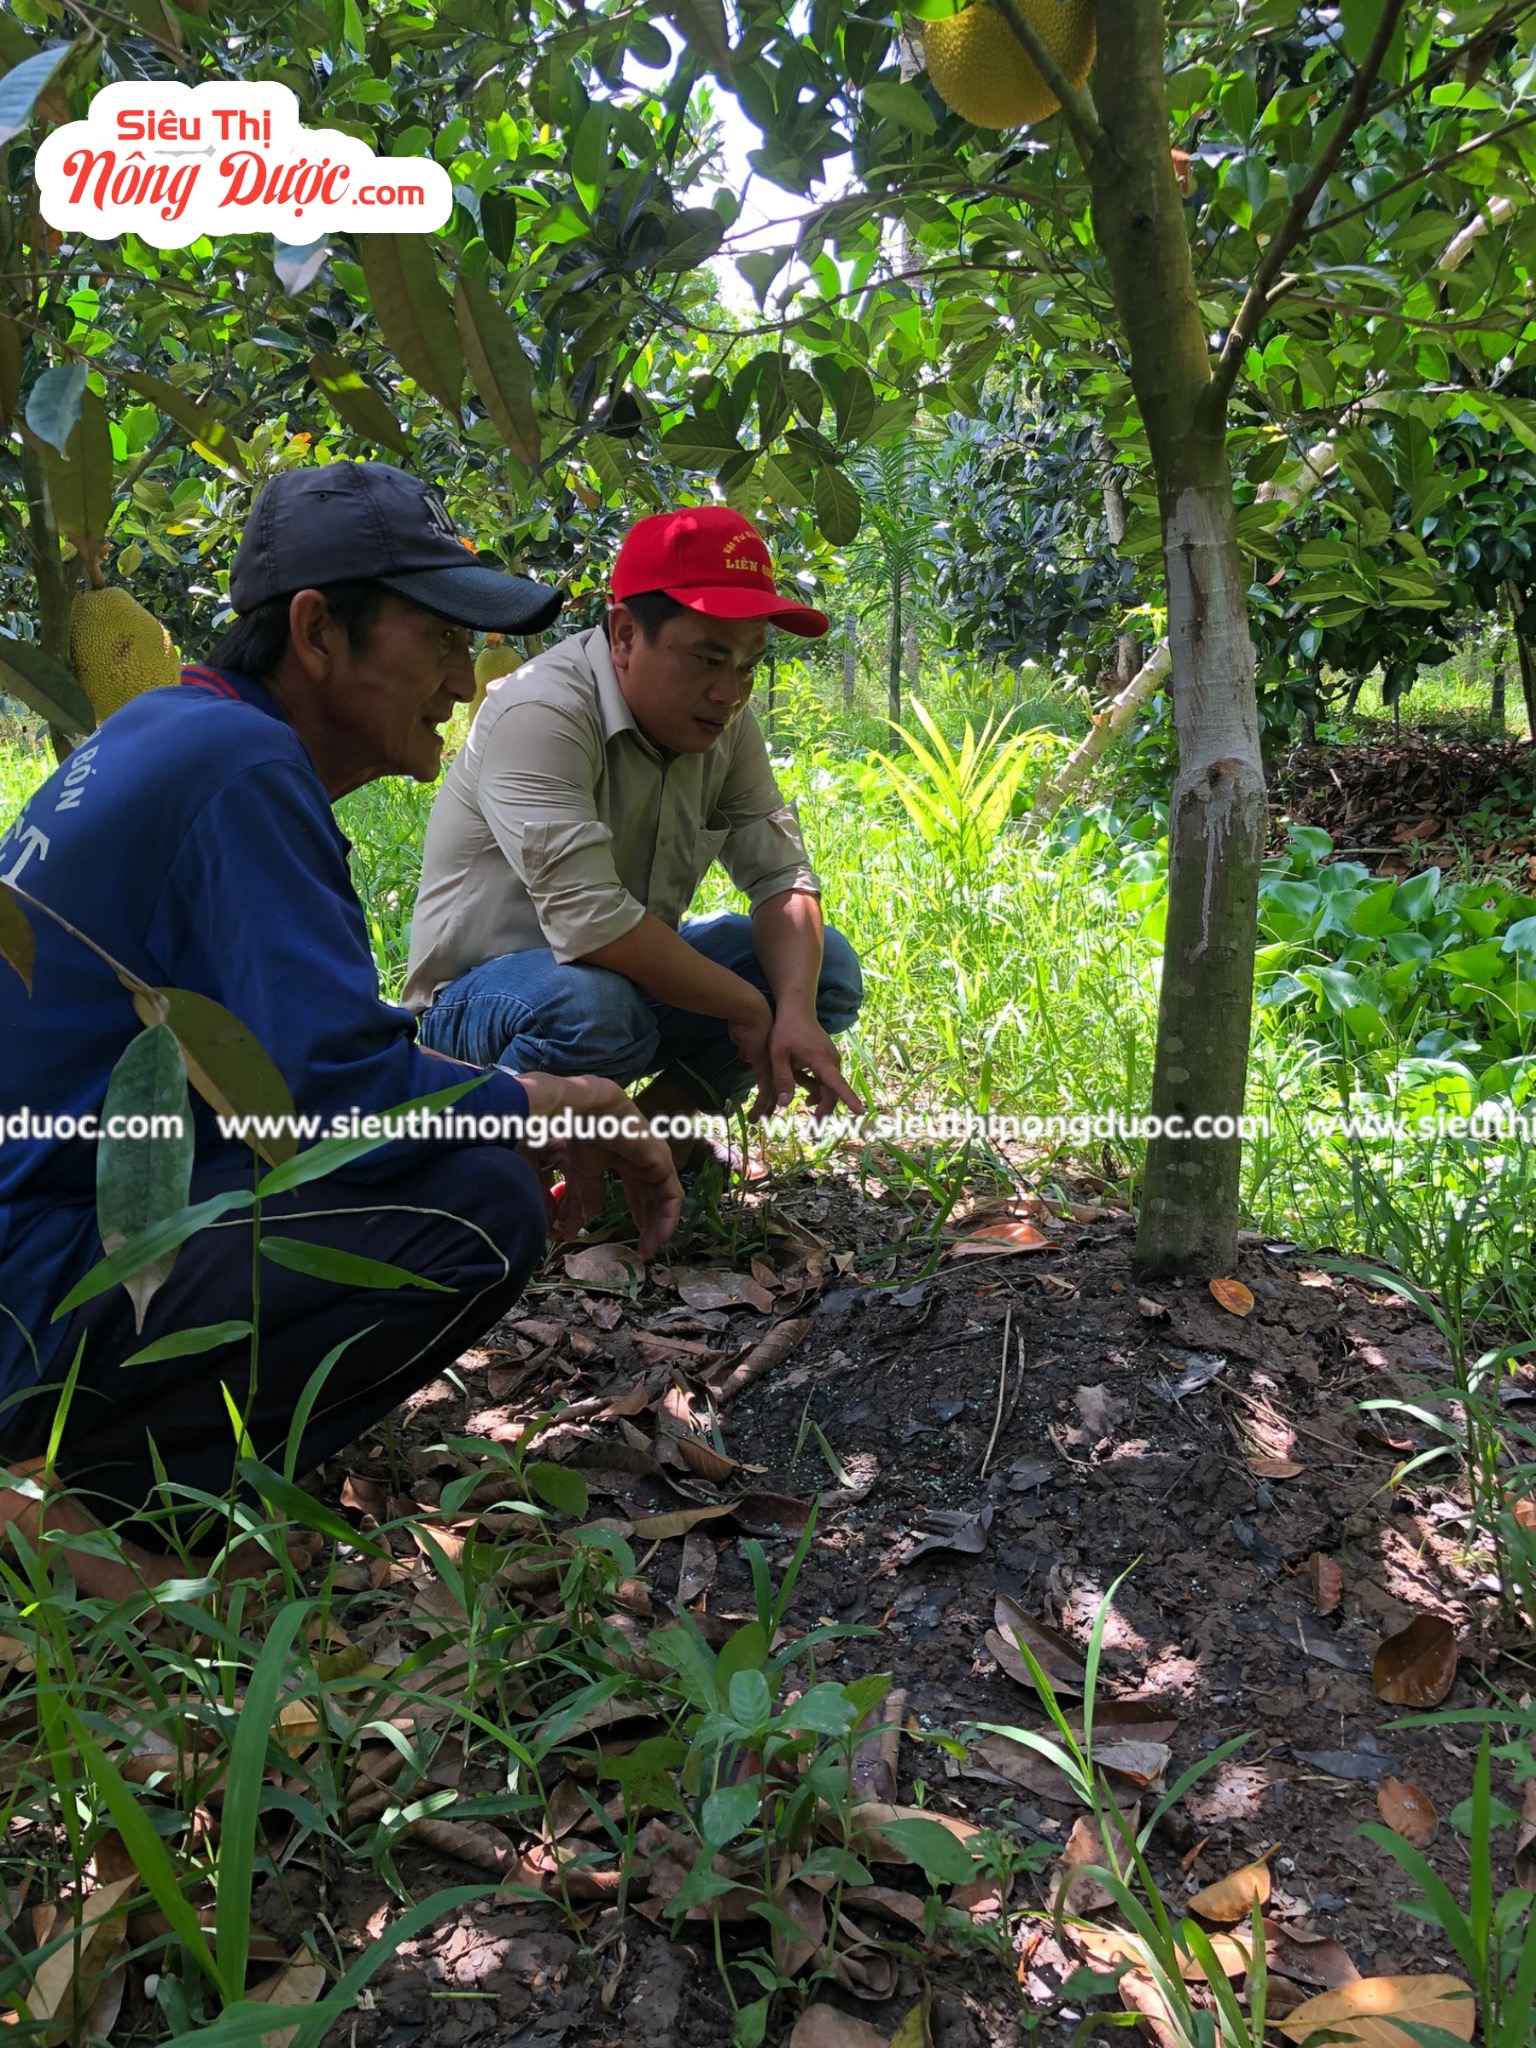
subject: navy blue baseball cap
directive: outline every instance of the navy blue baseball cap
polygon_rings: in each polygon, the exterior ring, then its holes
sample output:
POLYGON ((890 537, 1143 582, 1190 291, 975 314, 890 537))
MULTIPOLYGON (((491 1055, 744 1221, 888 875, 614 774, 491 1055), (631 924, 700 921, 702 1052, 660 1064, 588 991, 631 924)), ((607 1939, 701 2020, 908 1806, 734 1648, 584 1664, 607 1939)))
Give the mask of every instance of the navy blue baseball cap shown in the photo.
POLYGON ((359 579, 376 580, 414 604, 454 622, 483 631, 523 634, 541 631, 556 620, 564 601, 562 592, 479 562, 460 537, 440 495, 419 479, 386 463, 342 463, 287 471, 269 480, 255 502, 231 566, 229 598, 236 614, 246 614, 271 599, 306 588, 359 579))

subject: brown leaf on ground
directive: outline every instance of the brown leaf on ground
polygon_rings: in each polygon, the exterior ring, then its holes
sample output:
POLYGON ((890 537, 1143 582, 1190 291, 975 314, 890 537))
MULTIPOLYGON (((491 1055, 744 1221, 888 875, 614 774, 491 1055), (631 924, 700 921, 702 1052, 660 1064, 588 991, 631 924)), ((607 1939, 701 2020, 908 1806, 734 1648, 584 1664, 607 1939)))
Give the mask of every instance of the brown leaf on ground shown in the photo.
POLYGON ((1307 1468, 1297 1461, 1285 1458, 1263 1457, 1252 1457, 1247 1460, 1247 1469, 1257 1477, 1279 1481, 1283 1481, 1304 1475, 1307 1468))
POLYGON ((850 1791, 855 1802, 892 1803, 898 1792, 898 1756, 907 1694, 904 1690, 894 1689, 862 1719, 855 1731, 858 1738, 850 1764, 850 1791))
POLYGON ((829 2005, 818 2004, 805 2009, 789 2039, 788 2048, 887 2048, 886 2037, 866 2022, 829 2005))
POLYGON ((1234 1923, 1249 1917, 1253 1904, 1267 1904, 1271 1893, 1271 1874, 1268 1867, 1269 1858, 1277 1852, 1272 1846, 1262 1858, 1241 1868, 1195 1894, 1186 1902, 1185 1910, 1199 1917, 1223 1923, 1234 1923))
POLYGON ((972 1754, 987 1769, 1010 1784, 1047 1799, 1061 1801, 1075 1799, 1076 1795, 1060 1767, 1039 1751, 1004 1735, 991 1733, 975 1745, 972 1754))
POLYGON ((1536 1529, 1536 1499, 1527 1496, 1515 1500, 1511 1505, 1510 1511, 1517 1525, 1526 1529, 1536 1529))
MULTIPOLYGON (((1115 1903, 1113 1896, 1097 1879, 1087 1874, 1087 1866, 1122 1869, 1118 1856, 1112 1860, 1099 1830, 1087 1816, 1080 1814, 1075 1821, 1051 1884, 1049 1904, 1053 1912, 1067 1914, 1100 1911, 1115 1903)), ((1129 1822, 1133 1833, 1139 1817, 1132 1815, 1129 1822)))
POLYGON ((1098 1384, 1077 1387, 1074 1398, 1081 1420, 1091 1439, 1096 1441, 1109 1435, 1115 1426, 1129 1412, 1129 1403, 1112 1395, 1107 1386, 1098 1384))
POLYGON ((1059 1250, 1060 1246, 1051 1240, 1034 1224, 1026 1220, 1014 1218, 983 1226, 950 1246, 945 1255, 949 1260, 983 1256, 994 1257, 1045 1250, 1059 1250))
POLYGON ((1145 1319, 1151 1321, 1165 1321, 1169 1319, 1171 1312, 1168 1306, 1150 1297, 1143 1296, 1138 1298, 1138 1313, 1145 1319))
POLYGON ((1528 1891, 1536 1892, 1536 1775, 1525 1781, 1521 1816, 1514 1858, 1514 1880, 1517 1886, 1528 1891))
POLYGON ((722 1407, 759 1379, 785 1361, 805 1337, 811 1326, 810 1317, 790 1317, 774 1326, 734 1367, 719 1366, 706 1376, 713 1389, 717 1403, 722 1407))
POLYGON ((1272 1970, 1307 1987, 1334 1989, 1360 1980, 1360 1972, 1345 1948, 1336 1938, 1321 1935, 1296 1923, 1265 1920, 1266 1957, 1272 1970))
POLYGON ((924 1901, 911 1893, 880 1885, 845 1888, 843 1895, 844 1903, 862 1913, 867 1912, 901 1925, 921 1930, 925 1923, 926 1914, 924 1901))
MULTIPOLYGON (((137 1874, 97 1888, 83 1902, 69 1908, 50 1907, 49 1928, 39 1937, 39 1945, 62 1934, 70 1924, 80 1928, 79 1941, 68 1941, 41 1962, 25 1996, 33 2021, 55 2023, 40 2038, 51 2042, 63 2040, 89 2013, 106 1978, 114 1971, 128 1931, 115 1910, 130 1892, 143 1888, 137 1874)), ((34 1926, 38 1924, 39 1907, 33 1906, 34 1926)))
POLYGON ((610 1399, 605 1411, 607 1419, 631 1418, 641 1413, 649 1404, 649 1392, 643 1377, 624 1392, 610 1399))
POLYGON ((987 1534, 992 1518, 992 1510, 989 1506, 978 1513, 933 1509, 923 1510, 923 1519, 933 1527, 921 1535, 898 1559, 899 1565, 906 1566, 925 1554, 939 1550, 974 1556, 983 1554, 987 1546, 987 1534))
POLYGON ((1139 2014, 1144 2030, 1159 2048, 1184 2048, 1185 2034, 1176 2025, 1162 1994, 1149 1973, 1133 1969, 1120 1980, 1119 1993, 1124 2009, 1139 2014))
POLYGON ((986 1647, 1002 1669, 1019 1682, 1034 1689, 1034 1681, 1013 1637, 1020 1636, 1055 1690, 1082 1694, 1087 1674, 1076 1646, 1058 1631, 1032 1618, 1010 1597, 999 1594, 996 1599, 994 1613, 995 1628, 985 1638, 986 1647))
POLYGON ((1334 1612, 1340 1604, 1344 1584, 1342 1568, 1334 1559, 1322 1553, 1313 1553, 1309 1560, 1308 1568, 1313 1589, 1316 1612, 1321 1616, 1334 1612))
MULTIPOLYGON (((1207 1936, 1219 1966, 1226 1978, 1234 1980, 1246 1975, 1252 1957, 1252 1939, 1250 1934, 1246 1944, 1234 1935, 1215 1932, 1207 1936)), ((1206 1969, 1192 1955, 1181 1950, 1179 1954, 1180 1974, 1188 1981, 1203 1983, 1209 1981, 1206 1969)))
POLYGON ((612 1244, 598 1244, 567 1252, 563 1261, 565 1276, 580 1287, 614 1287, 629 1290, 645 1273, 645 1266, 636 1253, 612 1244))
POLYGON ((677 1601, 679 1607, 689 1606, 708 1592, 716 1574, 720 1557, 714 1542, 708 1535, 691 1531, 685 1536, 679 1574, 677 1601))
POLYGON ((811 1513, 811 1503, 776 1493, 753 1491, 741 1495, 728 1505, 736 1525, 752 1536, 800 1536, 811 1513))
MULTIPOLYGON (((253 1999, 284 2007, 304 2006, 316 2002, 322 1995, 326 1982, 325 1968, 302 1950, 280 1970, 253 1988, 248 1995, 253 1999)), ((262 2048, 287 2048, 300 2029, 297 2025, 261 2034, 262 2048)))
POLYGON ((732 1513, 735 1503, 723 1503, 668 1512, 635 1520, 633 1533, 645 1542, 662 1541, 685 1535, 700 1523, 725 1517, 732 1513))
POLYGON ((1362 2048, 1420 2048, 1416 2037, 1394 2022, 1402 2019, 1420 2027, 1435 2027, 1470 2042, 1475 2027, 1476 2004, 1469 1987, 1459 1978, 1442 1975, 1371 1977, 1319 1994, 1276 2023, 1293 2042, 1302 2043, 1312 2032, 1325 2028, 1338 2040, 1362 2044, 1362 2048))
POLYGON ((387 1488, 379 1481, 360 1475, 348 1473, 343 1483, 340 1496, 342 1506, 380 1523, 389 1519, 387 1488))
POLYGON ((1372 1681, 1379 1696, 1392 1703, 1419 1708, 1434 1708, 1448 1696, 1455 1680, 1459 1654, 1453 1625, 1440 1615, 1420 1614, 1405 1628, 1381 1642, 1372 1663, 1372 1681))
POLYGON ((885 1837, 882 1830, 892 1822, 918 1819, 936 1822, 963 1843, 983 1832, 978 1826, 957 1816, 931 1808, 869 1801, 854 1803, 849 1812, 849 1828, 855 1849, 865 1860, 909 1865, 914 1861, 907 1852, 885 1837))
POLYGON ((410 1822, 408 1832, 414 1839, 437 1851, 477 1868, 502 1876, 508 1875, 518 1862, 517 1852, 509 1838, 500 1830, 484 1822, 457 1822, 427 1815, 410 1822))
POLYGON ((925 1982, 921 1999, 907 2011, 891 2038, 889 2048, 932 2048, 931 2015, 932 1994, 930 1985, 925 1982))
POLYGON ((1108 1742, 1094 1742, 1093 1763, 1115 1777, 1140 1791, 1160 1780, 1172 1756, 1171 1747, 1165 1742, 1118 1737, 1108 1742))
POLYGON ((1415 1847, 1422 1849, 1432 1842, 1438 1830, 1438 1813, 1430 1797, 1417 1786, 1388 1774, 1383 1777, 1377 1795, 1378 1810, 1385 1824, 1415 1847))
POLYGON ((767 1313, 773 1307, 773 1296, 750 1276, 725 1269, 694 1268, 680 1270, 667 1277, 685 1305, 698 1310, 710 1310, 752 1307, 760 1313, 767 1313))
POLYGON ((1234 1279, 1217 1278, 1208 1283, 1208 1291, 1220 1306, 1234 1316, 1245 1317, 1251 1314, 1255 1305, 1254 1296, 1245 1284, 1234 1279))

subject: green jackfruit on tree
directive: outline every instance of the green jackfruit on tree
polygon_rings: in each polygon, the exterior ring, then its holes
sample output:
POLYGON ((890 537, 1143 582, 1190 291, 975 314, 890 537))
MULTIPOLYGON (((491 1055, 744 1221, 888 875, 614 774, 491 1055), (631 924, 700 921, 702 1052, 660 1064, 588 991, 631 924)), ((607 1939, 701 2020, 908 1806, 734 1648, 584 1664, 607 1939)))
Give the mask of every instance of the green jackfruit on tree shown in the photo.
MULTIPOLYGON (((1040 122, 1058 110, 1060 102, 1040 74, 1001 13, 986 0, 979 0, 959 14, 923 23, 924 56, 932 85, 945 104, 976 127, 1006 129, 1040 122)), ((1093 0, 1019 0, 1021 11, 1074 87, 1084 84, 1096 56, 1096 26, 1093 0)))
POLYGON ((470 707, 469 720, 471 725, 484 700, 489 683, 523 665, 524 657, 498 635, 492 635, 475 660, 474 669, 476 692, 470 707))
POLYGON ((122 587, 102 587, 77 595, 70 612, 70 653, 72 666, 100 722, 144 691, 174 685, 180 681, 181 657, 165 628, 122 587))

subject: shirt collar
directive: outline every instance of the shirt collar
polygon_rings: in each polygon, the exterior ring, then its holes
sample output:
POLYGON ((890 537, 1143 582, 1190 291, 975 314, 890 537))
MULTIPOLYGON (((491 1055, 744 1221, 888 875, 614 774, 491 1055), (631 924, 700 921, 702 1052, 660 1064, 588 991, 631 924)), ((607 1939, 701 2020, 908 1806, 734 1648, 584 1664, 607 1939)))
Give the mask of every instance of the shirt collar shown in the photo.
POLYGON ((600 626, 589 630, 584 639, 584 651, 597 683, 597 699, 605 744, 624 732, 631 733, 641 745, 653 752, 657 751, 640 729, 626 700, 612 663, 606 633, 600 626))
POLYGON ((180 680, 183 686, 199 688, 210 694, 245 702, 267 715, 288 723, 276 701, 264 687, 239 672, 203 664, 183 664, 180 680))

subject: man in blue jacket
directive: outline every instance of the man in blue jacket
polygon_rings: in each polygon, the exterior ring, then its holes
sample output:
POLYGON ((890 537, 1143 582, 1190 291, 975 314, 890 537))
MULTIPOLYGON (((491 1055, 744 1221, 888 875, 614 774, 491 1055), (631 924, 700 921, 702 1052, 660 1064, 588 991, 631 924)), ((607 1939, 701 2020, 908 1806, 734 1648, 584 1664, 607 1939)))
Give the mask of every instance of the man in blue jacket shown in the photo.
MULTIPOLYGON (((0 961, 0 1457, 14 1473, 46 1452, 66 1377, 77 1364, 54 1470, 75 1499, 48 1505, 49 1526, 69 1532, 128 1517, 130 1564, 147 1578, 169 1565, 146 1517, 225 1496, 237 1453, 224 1389, 239 1403, 256 1455, 279 1460, 312 1374, 332 1359, 299 1441, 298 1470, 308 1471, 361 1434, 474 1341, 516 1298, 546 1243, 545 1177, 566 1176, 565 1229, 600 1199, 607 1171, 622 1174, 646 1256, 675 1228, 681 1197, 666 1146, 638 1133, 557 1145, 400 1137, 354 1159, 339 1173, 263 1202, 262 1230, 407 1270, 427 1286, 350 1286, 261 1259, 259 1371, 251 1394, 249 1339, 232 1334, 202 1351, 130 1362, 169 1334, 252 1320, 250 1209, 237 1207, 183 1244, 138 1329, 128 1292, 116 1285, 58 1319, 53 1312, 103 1254, 95 1216, 95 1144, 82 1137, 26 1134, 51 1116, 56 1132, 99 1116, 112 1068, 142 1025, 111 961, 153 987, 193 990, 232 1011, 271 1056, 314 1136, 442 1091, 476 1072, 418 1048, 408 1013, 383 1001, 333 802, 381 775, 436 779, 443 723, 473 694, 472 634, 538 631, 557 614, 559 595, 472 561, 434 491, 387 464, 339 464, 284 473, 260 493, 231 569, 230 598, 238 619, 206 665, 123 706, 44 783, 0 843, 0 881, 11 883, 36 937, 31 991, 0 961), (156 1500, 157 1464, 173 1490, 156 1500)), ((632 1105, 611 1082, 492 1071, 456 1106, 508 1131, 532 1116, 627 1117, 632 1105)), ((254 1155, 197 1102, 194 1203, 252 1186, 254 1155)), ((110 1593, 126 1590, 123 1572, 86 1552, 72 1553, 80 1582, 110 1593)), ((40 1506, 11 1490, 0 1513, 35 1532, 40 1506)))

